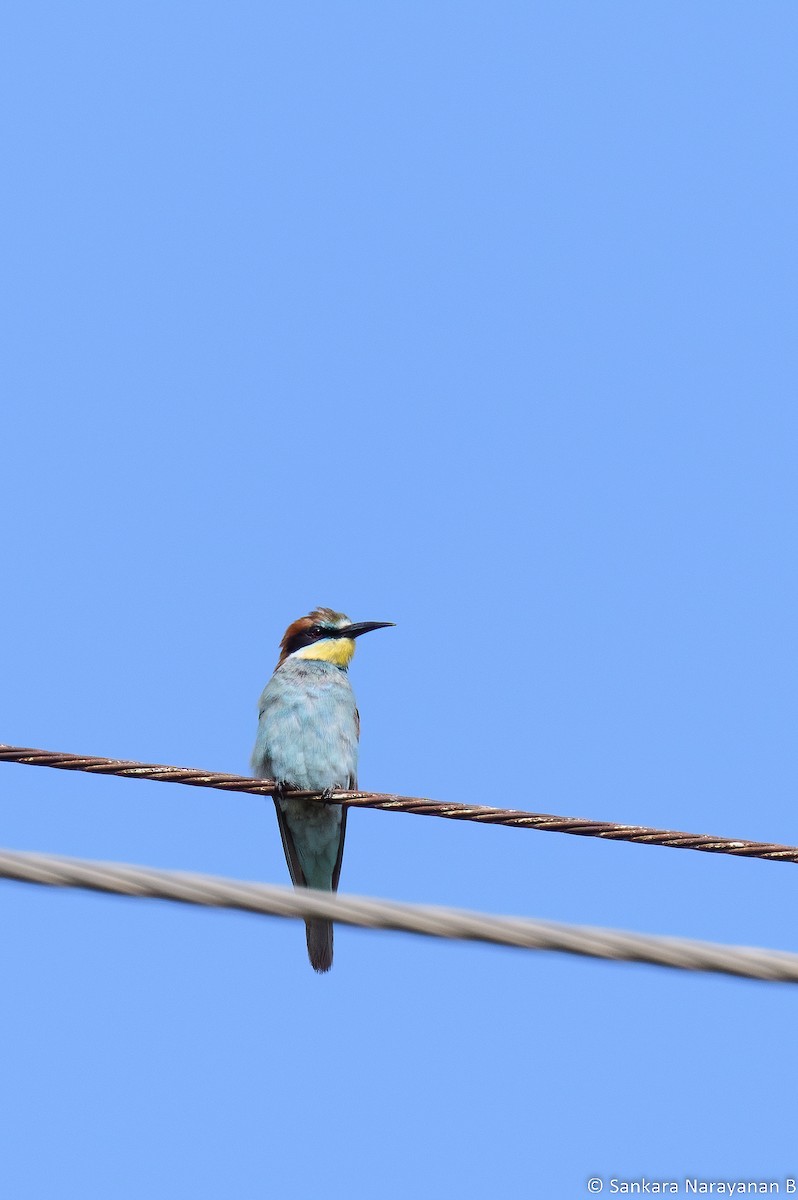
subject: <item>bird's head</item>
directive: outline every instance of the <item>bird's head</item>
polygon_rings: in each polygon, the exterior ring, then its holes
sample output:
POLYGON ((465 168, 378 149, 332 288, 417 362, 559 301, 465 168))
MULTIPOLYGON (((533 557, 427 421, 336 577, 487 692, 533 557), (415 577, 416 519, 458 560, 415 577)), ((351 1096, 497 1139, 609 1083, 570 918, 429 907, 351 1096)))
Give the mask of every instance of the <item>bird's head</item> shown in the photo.
POLYGON ((286 631, 281 642, 281 652, 278 667, 290 657, 325 661, 345 669, 349 664, 355 652, 355 638, 372 630, 392 626, 393 622, 368 622, 352 623, 347 616, 327 608, 320 607, 293 622, 286 631))

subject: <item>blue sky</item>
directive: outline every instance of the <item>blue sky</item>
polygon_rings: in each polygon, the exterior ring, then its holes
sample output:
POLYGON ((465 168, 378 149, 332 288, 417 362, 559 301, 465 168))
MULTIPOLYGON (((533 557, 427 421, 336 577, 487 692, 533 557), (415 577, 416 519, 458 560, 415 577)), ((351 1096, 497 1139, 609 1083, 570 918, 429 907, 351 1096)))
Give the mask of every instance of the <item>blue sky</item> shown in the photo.
MULTIPOLYGON (((795 213, 796 7, 788 3, 400 3, 58 4, 34 1, 5 11, 2 40, 3 441, 0 480, 6 535, 0 736, 4 742, 245 772, 260 695, 286 624, 318 603, 397 627, 363 639, 351 671, 363 718, 361 786, 766 840, 797 842, 795 213)), ((297 923, 2 883, 3 1184, 13 1197, 437 1197, 585 1196, 587 1177, 778 1179, 795 1172, 795 989, 341 928, 331 976, 313 975, 297 923)), ((348 892, 797 950, 795 867, 359 811, 351 815, 341 885, 348 892)), ((2 845, 287 882, 272 805, 258 799, 2 766, 2 845)))

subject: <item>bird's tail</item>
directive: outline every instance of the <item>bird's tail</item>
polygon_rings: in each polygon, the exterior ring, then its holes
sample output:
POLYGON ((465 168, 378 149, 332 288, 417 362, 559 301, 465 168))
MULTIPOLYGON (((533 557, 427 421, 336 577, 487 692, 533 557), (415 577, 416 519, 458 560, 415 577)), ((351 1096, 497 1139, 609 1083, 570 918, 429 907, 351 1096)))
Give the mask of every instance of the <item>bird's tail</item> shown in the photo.
POLYGON ((333 960, 333 925, 331 921, 320 919, 306 920, 306 937, 309 960, 314 969, 320 973, 326 972, 331 968, 333 960))

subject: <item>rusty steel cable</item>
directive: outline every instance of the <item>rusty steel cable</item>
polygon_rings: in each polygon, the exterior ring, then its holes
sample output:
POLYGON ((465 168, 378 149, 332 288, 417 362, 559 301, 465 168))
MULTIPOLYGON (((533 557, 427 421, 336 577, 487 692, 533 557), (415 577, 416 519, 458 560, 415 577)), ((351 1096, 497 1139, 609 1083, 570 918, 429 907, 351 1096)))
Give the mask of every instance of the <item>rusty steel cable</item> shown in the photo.
MULTIPOLYGON (((348 806, 432 816, 620 841, 783 862, 798 863, 798 846, 753 841, 578 818, 477 805, 438 802, 423 798, 371 792, 334 791, 322 796, 316 792, 292 791, 292 795, 325 802, 341 802, 348 806)), ((0 744, 0 761, 130 778, 192 785, 254 795, 272 795, 279 789, 275 781, 196 769, 47 751, 0 744)))
POLYGON ((555 951, 601 959, 628 961, 692 971, 711 972, 767 981, 798 983, 798 954, 751 947, 741 947, 598 927, 574 925, 528 918, 498 916, 466 910, 404 903, 240 881, 234 879, 138 866, 0 849, 0 877, 20 882, 85 889, 137 897, 144 897, 293 918, 323 918, 347 925, 531 949, 555 951))

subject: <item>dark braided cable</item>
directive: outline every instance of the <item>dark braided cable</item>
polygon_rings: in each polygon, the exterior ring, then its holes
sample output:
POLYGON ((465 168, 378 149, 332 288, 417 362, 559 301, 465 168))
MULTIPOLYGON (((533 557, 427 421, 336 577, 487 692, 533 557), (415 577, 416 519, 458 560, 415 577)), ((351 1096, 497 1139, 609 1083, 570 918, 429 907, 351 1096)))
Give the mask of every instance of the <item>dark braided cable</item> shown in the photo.
MULTIPOLYGON (((669 830, 478 805, 438 802, 423 798, 372 792, 334 791, 323 796, 313 792, 296 791, 291 794, 321 802, 342 802, 348 807, 367 808, 553 832, 611 840, 793 863, 798 862, 798 846, 762 842, 669 830)), ((253 795, 273 795, 279 788, 275 781, 173 766, 53 752, 0 744, 0 761, 130 778, 198 786, 253 795)))

